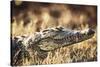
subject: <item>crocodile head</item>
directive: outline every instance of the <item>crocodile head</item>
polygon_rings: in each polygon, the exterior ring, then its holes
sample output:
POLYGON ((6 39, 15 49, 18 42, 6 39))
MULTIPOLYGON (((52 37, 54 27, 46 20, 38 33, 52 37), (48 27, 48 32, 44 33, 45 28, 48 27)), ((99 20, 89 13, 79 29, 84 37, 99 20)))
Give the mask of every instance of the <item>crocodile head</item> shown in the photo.
POLYGON ((58 28, 52 28, 44 30, 41 32, 41 36, 39 40, 36 42, 38 42, 38 46, 41 50, 48 51, 56 49, 61 47, 66 46, 73 44, 78 43, 85 40, 90 39, 92 36, 93 38, 93 36, 95 32, 91 29, 87 29, 80 31, 75 30, 71 30, 60 27, 58 28))

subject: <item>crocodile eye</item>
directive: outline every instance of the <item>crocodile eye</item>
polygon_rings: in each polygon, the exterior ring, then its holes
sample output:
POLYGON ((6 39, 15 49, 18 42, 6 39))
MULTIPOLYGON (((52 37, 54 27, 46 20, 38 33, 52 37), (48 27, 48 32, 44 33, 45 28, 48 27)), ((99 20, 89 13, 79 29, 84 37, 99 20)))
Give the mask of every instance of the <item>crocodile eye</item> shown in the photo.
POLYGON ((41 32, 46 32, 50 30, 44 30, 41 32))

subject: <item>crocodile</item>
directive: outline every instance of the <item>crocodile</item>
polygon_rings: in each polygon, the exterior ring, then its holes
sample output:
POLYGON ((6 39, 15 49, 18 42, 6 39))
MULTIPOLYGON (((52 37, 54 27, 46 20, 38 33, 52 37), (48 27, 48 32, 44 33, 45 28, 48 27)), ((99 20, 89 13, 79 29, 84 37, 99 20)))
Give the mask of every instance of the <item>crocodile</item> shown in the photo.
POLYGON ((28 47, 27 48, 36 46, 40 48, 39 49, 43 50, 44 51, 50 51, 61 47, 66 46, 73 44, 78 43, 91 38, 91 36, 92 38, 95 32, 91 29, 85 29, 81 31, 73 30, 66 29, 62 27, 57 27, 59 28, 49 28, 44 30, 40 32, 36 32, 36 33, 28 37, 27 36, 25 40, 24 38, 26 37, 22 38, 24 39, 23 42, 24 45, 28 47))
POLYGON ((21 53, 22 51, 23 55, 27 55, 30 56, 30 52, 28 51, 29 49, 36 50, 38 53, 40 57, 45 58, 47 57, 47 52, 55 50, 62 47, 66 47, 80 42, 87 40, 93 37, 95 33, 95 31, 89 28, 88 29, 80 30, 72 30, 61 27, 57 27, 53 28, 50 28, 43 30, 39 32, 35 32, 34 34, 28 36, 26 35, 20 36, 16 36, 11 38, 11 47, 12 51, 11 49, 12 53, 11 51, 12 62, 14 63, 13 65, 17 63, 17 61, 14 61, 18 57, 18 55, 22 55, 18 53, 21 53))

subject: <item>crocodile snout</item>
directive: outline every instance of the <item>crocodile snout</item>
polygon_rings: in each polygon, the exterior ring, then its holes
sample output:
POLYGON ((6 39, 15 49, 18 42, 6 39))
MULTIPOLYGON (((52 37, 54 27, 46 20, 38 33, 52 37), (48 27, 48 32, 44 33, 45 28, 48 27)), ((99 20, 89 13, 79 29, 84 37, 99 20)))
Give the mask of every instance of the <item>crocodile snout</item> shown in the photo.
POLYGON ((96 32, 94 30, 90 29, 89 28, 87 35, 92 35, 96 32))

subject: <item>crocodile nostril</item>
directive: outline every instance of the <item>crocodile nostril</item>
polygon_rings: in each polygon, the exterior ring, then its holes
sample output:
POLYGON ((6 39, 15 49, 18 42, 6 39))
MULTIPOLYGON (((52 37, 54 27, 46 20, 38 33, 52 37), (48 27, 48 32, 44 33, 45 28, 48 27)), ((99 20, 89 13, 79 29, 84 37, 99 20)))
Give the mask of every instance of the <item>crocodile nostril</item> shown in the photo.
POLYGON ((94 34, 95 32, 91 29, 90 28, 87 34, 90 35, 94 34))

